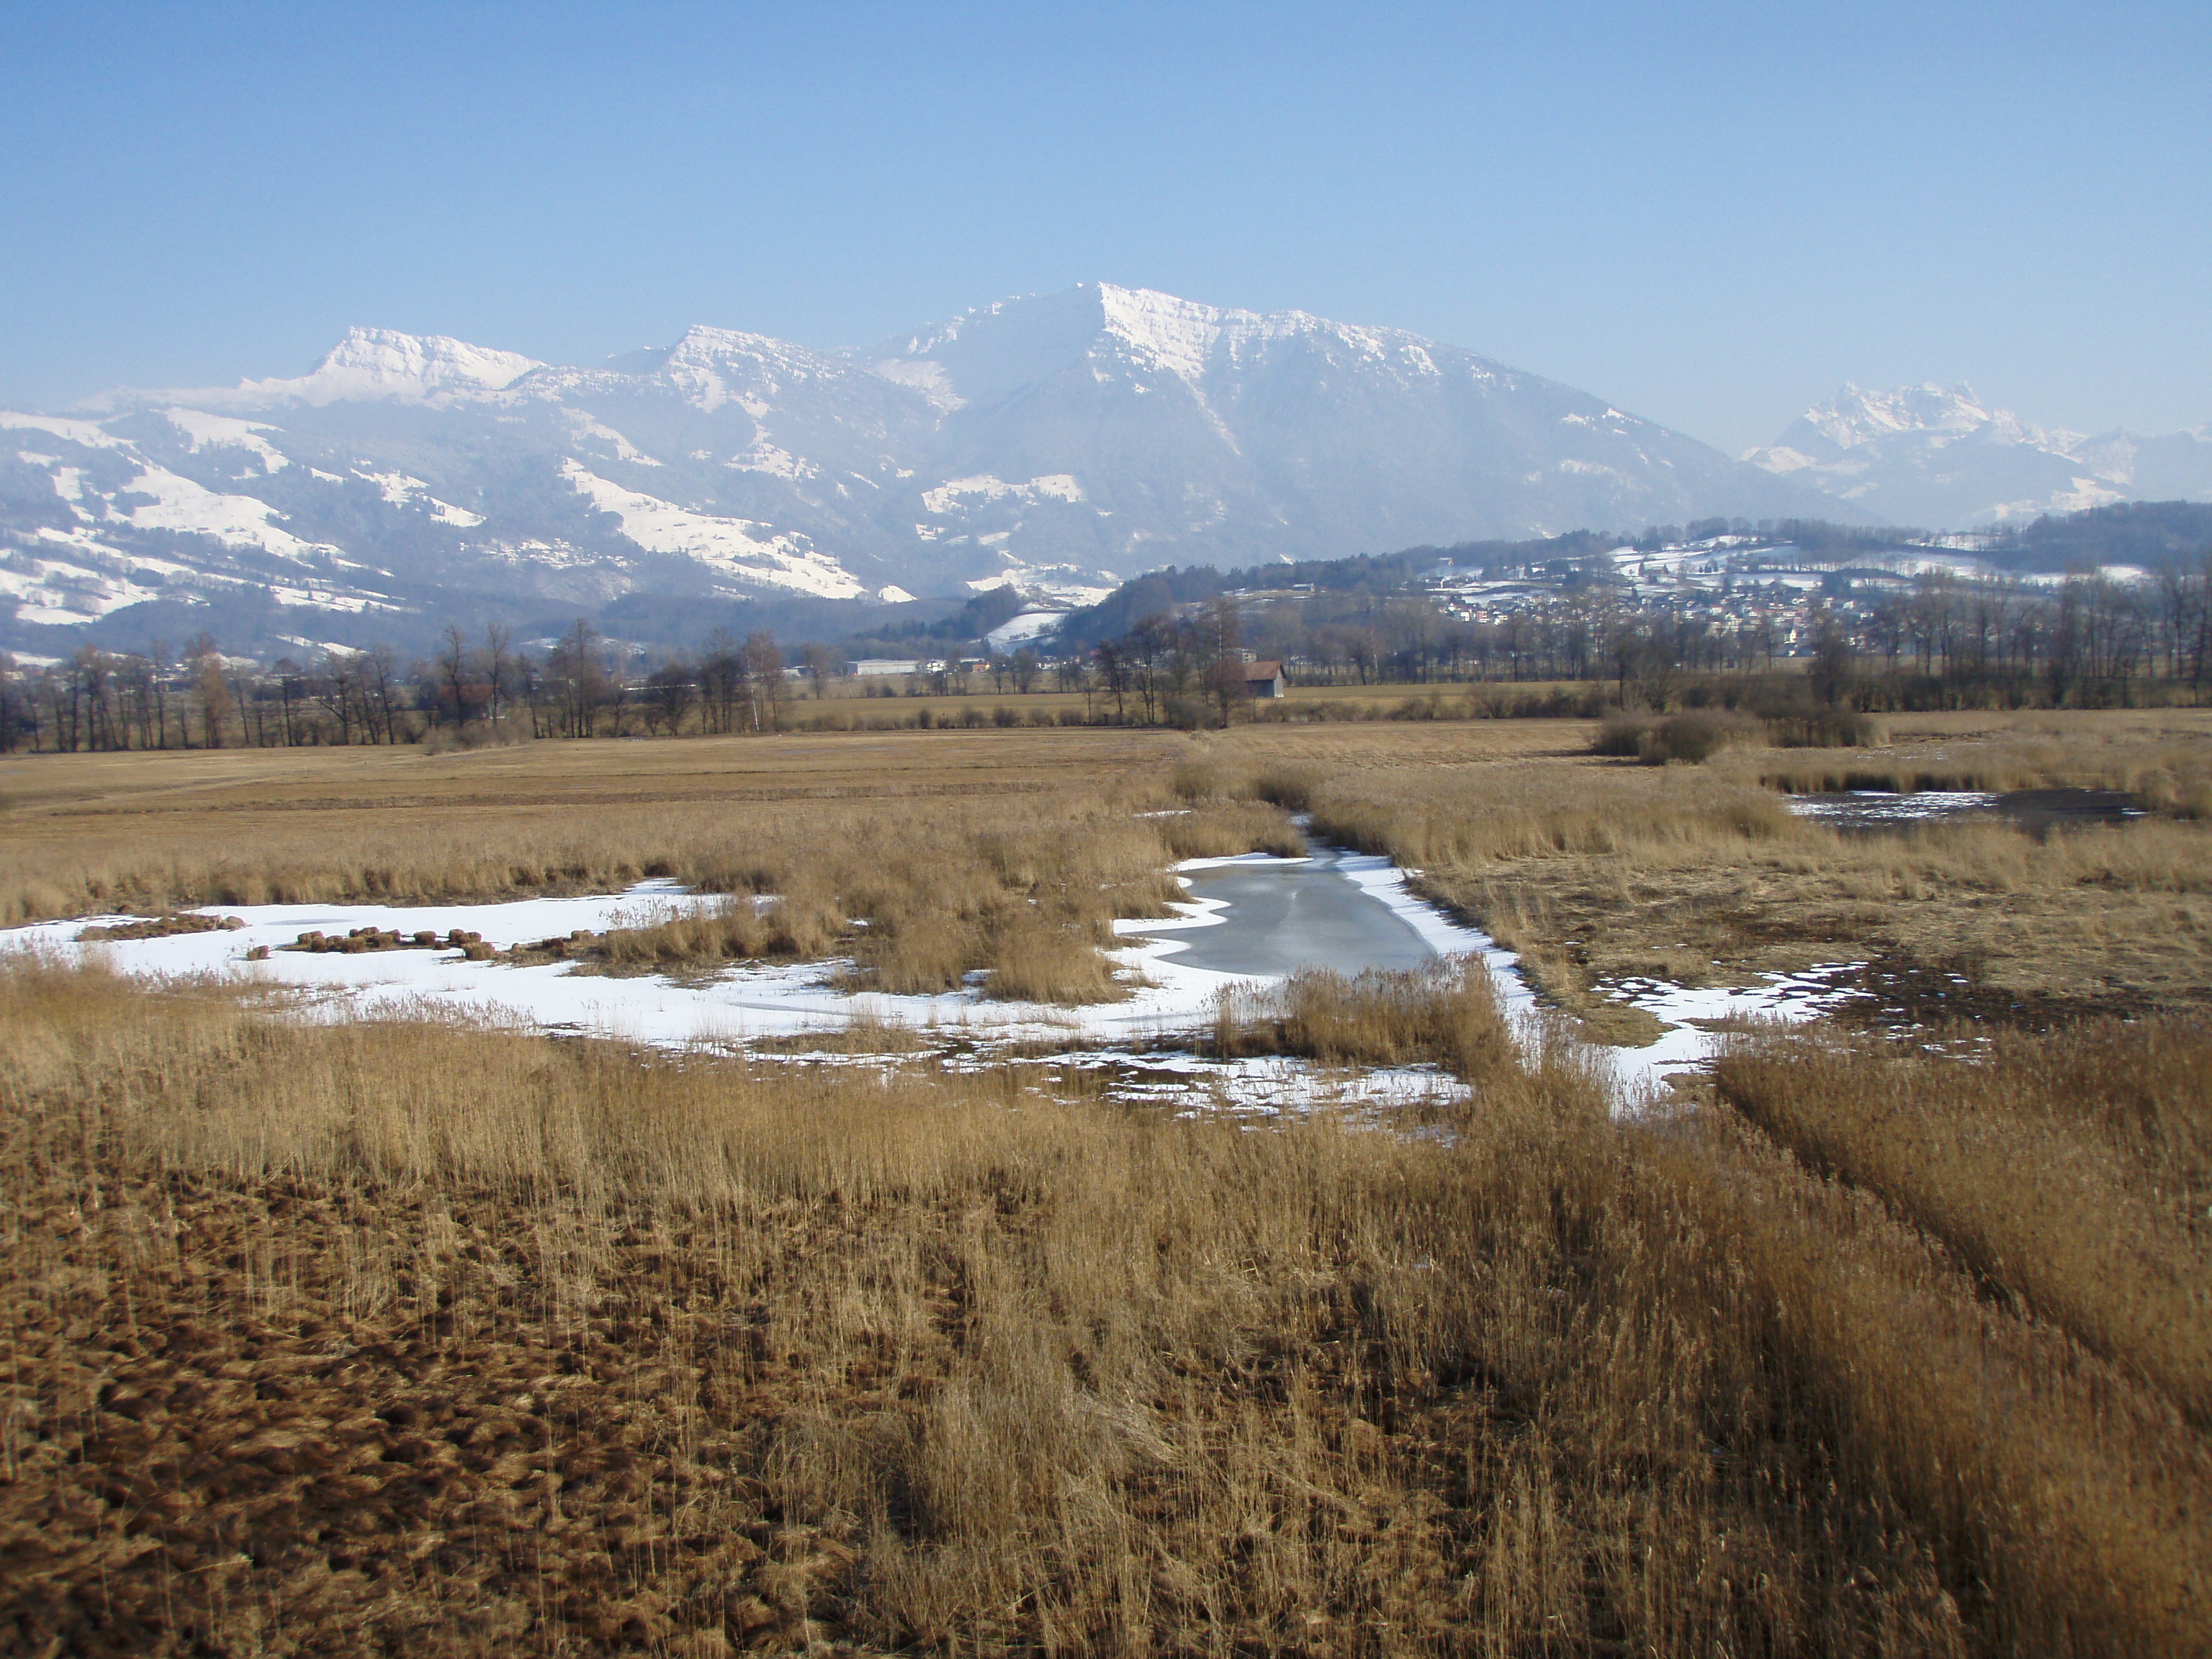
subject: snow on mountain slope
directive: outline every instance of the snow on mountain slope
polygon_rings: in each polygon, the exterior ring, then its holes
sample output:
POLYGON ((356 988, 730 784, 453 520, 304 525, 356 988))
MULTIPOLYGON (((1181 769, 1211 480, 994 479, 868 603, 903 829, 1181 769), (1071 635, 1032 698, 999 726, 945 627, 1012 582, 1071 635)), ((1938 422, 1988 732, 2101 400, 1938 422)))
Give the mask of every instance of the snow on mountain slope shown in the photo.
POLYGON ((2136 499, 2212 498, 2212 428, 2147 439, 2123 429, 2093 438, 2067 429, 2039 428, 1987 403, 1968 386, 1923 385, 1878 392, 1846 384, 1833 399, 1810 409, 1768 447, 1751 450, 1744 459, 1891 521, 1930 526, 1962 526, 2031 519, 2136 499))
POLYGON ((1123 574, 1163 562, 1310 556, 1595 525, 1638 526, 1717 511, 1755 515, 1804 510, 1808 495, 1700 445, 1569 388, 1401 331, 1340 324, 1299 312, 1267 313, 1210 307, 1149 290, 1087 283, 1061 293, 1000 301, 891 341, 866 356, 878 374, 927 391, 942 416, 913 499, 918 533, 950 558, 970 550, 1123 574), (977 476, 1009 480, 1061 475, 1077 481, 1083 501, 1045 504, 977 495, 946 524, 945 486, 977 476))
POLYGON ((981 585, 1012 584, 1038 598, 1095 592, 1164 562, 1253 562, 1598 526, 1626 529, 1717 514, 1776 516, 1806 511, 1820 495, 1565 386, 1401 331, 1207 306, 1146 289, 1087 284, 979 307, 866 352, 829 353, 736 329, 695 326, 671 344, 575 368, 441 337, 354 329, 310 373, 189 394, 115 392, 70 416, 0 416, 0 532, 17 609, 0 608, 0 643, 17 647, 60 617, 143 617, 173 639, 206 625, 268 637, 270 616, 303 605, 337 619, 404 616, 428 639, 450 612, 495 612, 529 624, 619 605, 675 629, 734 621, 728 603, 963 599, 981 585))
POLYGON ((572 460, 562 464, 562 477, 599 510, 617 516, 624 536, 648 551, 682 556, 749 580, 829 599, 852 599, 863 593, 863 585, 833 560, 814 551, 803 537, 770 532, 764 541, 752 533, 768 528, 746 520, 699 514, 602 479, 572 460))
POLYGON ((259 434, 271 428, 264 422, 258 422, 183 408, 173 408, 164 411, 168 421, 185 434, 190 449, 195 453, 208 447, 243 449, 258 459, 264 472, 276 472, 289 464, 289 459, 259 434))
POLYGON ((218 493, 162 468, 149 465, 125 485, 123 496, 151 496, 149 503, 131 507, 122 515, 133 528, 208 537, 228 548, 255 548, 284 559, 303 562, 337 550, 310 544, 277 525, 276 510, 254 497, 218 493))

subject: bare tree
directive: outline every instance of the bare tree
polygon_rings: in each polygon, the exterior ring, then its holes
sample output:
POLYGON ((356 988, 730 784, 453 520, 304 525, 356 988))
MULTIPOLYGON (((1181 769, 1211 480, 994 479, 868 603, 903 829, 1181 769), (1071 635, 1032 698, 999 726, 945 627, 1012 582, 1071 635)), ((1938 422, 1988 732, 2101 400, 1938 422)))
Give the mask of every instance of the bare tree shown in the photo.
POLYGON ((752 700, 753 724, 756 730, 781 730, 781 703, 787 686, 782 672, 783 657, 770 631, 760 630, 749 635, 743 648, 743 659, 752 700))
POLYGON ((453 705, 454 723, 465 724, 469 715, 468 651, 466 638, 459 623, 449 623, 444 630, 442 647, 434 661, 436 668, 445 683, 446 692, 453 705))
POLYGON ((828 681, 836 673, 838 659, 827 646, 817 643, 805 646, 802 655, 804 665, 811 684, 814 696, 818 700, 825 697, 828 681))
POLYGON ((503 693, 507 690, 514 665, 512 630, 497 623, 487 623, 484 628, 482 660, 489 696, 489 717, 495 725, 501 718, 503 693))

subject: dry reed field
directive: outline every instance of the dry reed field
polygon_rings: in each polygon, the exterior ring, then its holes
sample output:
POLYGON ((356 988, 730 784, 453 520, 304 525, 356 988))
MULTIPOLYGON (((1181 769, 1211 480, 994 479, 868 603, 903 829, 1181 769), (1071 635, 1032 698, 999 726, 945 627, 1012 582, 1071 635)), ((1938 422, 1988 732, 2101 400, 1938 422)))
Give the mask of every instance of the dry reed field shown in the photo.
MULTIPOLYGON (((436 1025, 296 1027, 189 990, 152 995, 94 975, 19 968, 0 979, 9 1368, 0 1518, 9 1650, 156 1653, 830 1650, 1006 1652, 2180 1654, 2211 1652, 2202 1360, 2204 1185, 2212 1033, 2172 1022, 2094 1036, 2158 1054, 2135 1088, 2078 1100, 2057 1039, 2014 1037, 1998 1070, 1946 1073, 1960 1110, 2068 1127, 2030 1168, 1986 1157, 1970 1124, 1936 1175, 1866 1157, 1777 1054, 1753 1048, 1723 1073, 1729 1109, 1662 1125, 1616 1124, 1566 1050, 1524 1066, 1498 1047, 1466 1050, 1475 1102, 1442 1139, 1349 1133, 1318 1120, 1255 1134, 1040 1091, 1031 1074, 788 1073, 436 1025), (2083 1310, 2077 1293, 2118 1255, 2136 1265, 2118 1311, 2083 1310), (2080 1176, 2000 1237, 2006 1200, 2071 1170, 2080 1176), (2116 1196, 2129 1226, 2116 1245, 2067 1229, 2116 1196)), ((1819 1063, 1909 1100, 1913 1061, 1839 1048, 1819 1063)))
POLYGON ((1173 858, 1292 843, 1288 812, 1418 868, 1421 886, 1518 944, 1562 1010, 1629 1024, 1597 992, 1626 971, 1726 977, 1856 951, 1924 964, 1951 999, 1907 1008, 1911 1038, 1831 1024, 1741 1035, 1695 1097, 1620 1119, 1567 1022, 1518 1048, 1480 972, 1303 975, 1221 1003, 1213 1051, 1448 1069, 1471 1097, 1397 1121, 1312 1115, 1258 1127, 1110 1100, 1095 1071, 916 1052, 910 1033, 857 1027, 840 1065, 649 1051, 430 1020, 309 1024, 213 985, 150 986, 20 959, 0 969, 0 1650, 35 1654, 904 1653, 2212 1656, 2212 1060, 2202 716, 1915 717, 1849 755, 1740 749, 1692 768, 1590 756, 1591 722, 1264 726, 1203 738, 1085 729, 535 745, 511 750, 58 757, 0 777, 0 890, 14 918, 289 896, 438 898, 605 890, 665 873, 731 896, 709 915, 577 944, 595 971, 697 971, 742 956, 848 954, 862 983, 935 989, 979 967, 1021 994, 1072 1001, 1115 994, 1095 946, 1109 916, 1158 913, 1173 858), (2124 787, 2154 809, 2138 822, 2034 836, 1997 823, 1854 837, 1790 816, 1775 783, 1817 787, 1832 765, 1982 785, 2124 787))

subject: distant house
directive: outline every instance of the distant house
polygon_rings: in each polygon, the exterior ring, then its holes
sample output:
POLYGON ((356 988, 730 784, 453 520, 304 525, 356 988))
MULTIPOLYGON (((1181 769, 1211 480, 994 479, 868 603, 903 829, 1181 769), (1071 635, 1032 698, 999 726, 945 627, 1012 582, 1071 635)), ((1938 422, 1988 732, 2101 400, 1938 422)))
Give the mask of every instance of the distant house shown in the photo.
POLYGON ((849 677, 864 678, 908 675, 923 671, 931 665, 915 659, 862 659, 846 662, 845 672, 849 677))
POLYGON ((1255 698, 1279 699, 1285 696, 1286 684, 1281 663, 1278 660, 1260 660, 1247 663, 1243 671, 1249 696, 1255 698))

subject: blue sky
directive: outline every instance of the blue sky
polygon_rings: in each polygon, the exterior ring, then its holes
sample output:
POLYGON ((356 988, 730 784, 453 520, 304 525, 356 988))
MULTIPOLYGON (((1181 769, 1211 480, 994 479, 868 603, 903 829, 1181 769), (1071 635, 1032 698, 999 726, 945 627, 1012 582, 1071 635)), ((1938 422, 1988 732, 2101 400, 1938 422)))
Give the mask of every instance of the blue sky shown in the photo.
POLYGON ((1762 441, 1836 385, 1960 380, 2041 422, 2159 430, 2212 421, 2212 4, 1085 6, 10 4, 0 9, 0 401, 59 405, 110 385, 205 384, 305 370, 350 323, 442 333, 569 362, 669 340, 692 321, 751 329, 823 347, 860 343, 990 299, 1100 278, 1212 301, 1407 327, 1566 381, 1730 449, 1762 441))

